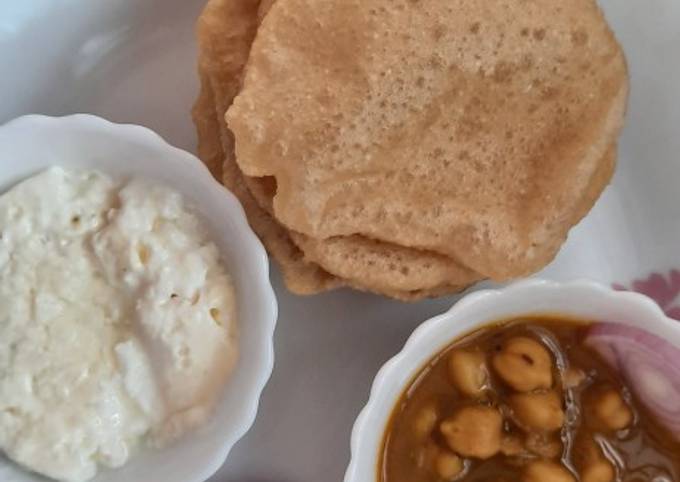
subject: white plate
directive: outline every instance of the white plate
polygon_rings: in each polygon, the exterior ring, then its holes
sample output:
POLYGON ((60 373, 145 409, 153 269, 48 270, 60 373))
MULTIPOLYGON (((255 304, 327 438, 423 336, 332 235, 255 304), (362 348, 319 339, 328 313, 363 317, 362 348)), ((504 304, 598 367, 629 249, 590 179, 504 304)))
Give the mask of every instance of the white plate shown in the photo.
MULTIPOLYGON (((178 146, 194 151, 195 135, 188 112, 196 94, 194 23, 204 0, 4 0, 0 2, 0 122, 25 113, 63 114, 86 111, 118 121, 147 125, 178 146)), ((227 464, 211 482, 340 482, 349 459, 349 440, 352 423, 365 402, 376 370, 402 347, 408 335, 422 321, 450 307, 452 298, 410 305, 344 291, 307 299, 288 295, 276 274, 274 281, 279 297, 280 315, 276 341, 277 365, 265 393, 254 430, 236 446, 227 464)), ((680 272, 671 278, 670 270, 680 268, 680 52, 680 2, 676 0, 604 0, 602 4, 627 53, 632 75, 632 94, 627 125, 621 144, 619 167, 614 182, 585 221, 574 230, 560 257, 540 276, 561 281, 584 276, 607 283, 631 284, 634 279, 647 279, 652 272, 661 274, 640 287, 658 296, 670 312, 680 286, 680 272)))

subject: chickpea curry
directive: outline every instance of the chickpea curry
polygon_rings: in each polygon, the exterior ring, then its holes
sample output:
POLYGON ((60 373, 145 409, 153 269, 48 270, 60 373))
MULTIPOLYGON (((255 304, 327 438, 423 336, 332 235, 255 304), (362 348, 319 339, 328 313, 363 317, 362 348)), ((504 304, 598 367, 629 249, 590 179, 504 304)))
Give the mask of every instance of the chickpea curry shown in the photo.
POLYGON ((386 431, 378 481, 383 482, 438 482, 460 480, 467 482, 680 482, 680 443, 636 399, 617 372, 583 341, 590 325, 567 320, 543 319, 523 319, 506 322, 482 329, 453 344, 433 359, 405 392, 394 411, 386 431))

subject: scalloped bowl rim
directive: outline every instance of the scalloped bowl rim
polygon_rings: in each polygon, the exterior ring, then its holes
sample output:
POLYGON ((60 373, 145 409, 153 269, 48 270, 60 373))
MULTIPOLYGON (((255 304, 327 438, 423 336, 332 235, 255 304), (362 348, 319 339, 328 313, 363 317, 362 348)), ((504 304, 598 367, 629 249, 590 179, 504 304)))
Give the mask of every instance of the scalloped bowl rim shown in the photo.
MULTIPOLYGON (((239 359, 212 417, 204 426, 182 437, 168 448, 145 451, 131 459, 125 467, 113 470, 103 469, 93 482, 114 482, 130 480, 129 470, 150 470, 144 464, 167 473, 162 480, 182 482, 197 482, 206 480, 223 465, 231 449, 254 424, 261 394, 272 373, 274 362, 273 338, 278 312, 276 297, 270 282, 268 257, 260 241, 250 228, 242 206, 234 195, 216 181, 202 162, 193 155, 169 144, 159 135, 146 127, 130 124, 119 124, 88 114, 77 114, 61 117, 53 117, 33 114, 17 118, 0 126, 0 194, 23 179, 51 165, 70 164, 77 168, 91 168, 124 177, 136 175, 157 180, 181 192, 206 222, 206 211, 220 212, 220 216, 206 223, 222 255, 228 262, 237 293, 239 316, 239 359), (122 160, 105 157, 124 154, 129 152, 148 153, 149 158, 122 160), (192 468, 192 459, 168 460, 177 453, 194 453, 194 460, 203 459, 192 468), (43 150, 45 160, 37 160, 26 154, 32 150, 43 150), (97 142, 107 147, 102 155, 97 155, 97 142), (40 147, 42 136, 55 143, 40 147), (228 405, 232 411, 222 414, 220 408, 228 405), (102 168, 100 164, 110 164, 111 169, 102 168), (20 162, 7 158, 14 154, 20 162), (35 146, 27 144, 32 136, 35 146), (25 165, 19 167, 23 155, 25 165), (73 153, 71 158, 58 159, 73 153), (243 306, 246 299, 251 306, 243 306), (226 423, 215 428, 222 420, 226 423), (235 387, 241 391, 234 395, 235 387)), ((44 480, 25 473, 20 479, 44 480)), ((0 456, 0 470, 6 462, 0 456)))
POLYGON ((385 428, 398 399, 408 385, 432 357, 457 339, 477 329, 492 323, 517 316, 544 315, 559 315, 567 318, 617 322, 637 326, 666 339, 680 347, 680 323, 668 318, 656 302, 644 295, 633 292, 618 291, 590 280, 577 280, 565 283, 538 279, 518 281, 502 289, 490 289, 474 292, 464 297, 445 312, 427 320, 416 328, 401 351, 384 364, 375 377, 370 393, 369 400, 356 419, 351 435, 351 459, 343 482, 377 482, 378 466, 385 428), (620 315, 627 311, 627 315, 614 319, 605 313, 607 305, 620 315), (538 309, 521 309, 525 304, 537 302, 538 309), (451 332, 450 336, 439 336, 444 332, 451 332), (466 323, 466 316, 475 320, 466 323), (511 306, 506 309, 503 304, 511 306))

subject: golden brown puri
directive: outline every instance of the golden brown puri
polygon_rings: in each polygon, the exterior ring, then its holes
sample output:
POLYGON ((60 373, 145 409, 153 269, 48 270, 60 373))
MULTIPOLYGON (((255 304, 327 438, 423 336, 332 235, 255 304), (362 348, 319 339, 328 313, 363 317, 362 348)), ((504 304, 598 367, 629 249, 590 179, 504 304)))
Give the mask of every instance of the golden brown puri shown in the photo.
POLYGON ((339 281, 313 264, 304 261, 302 254, 292 243, 285 229, 259 207, 243 183, 242 175, 233 161, 225 159, 225 151, 233 152, 233 138, 228 130, 220 130, 218 107, 226 96, 235 96, 239 87, 239 75, 247 58, 247 51, 256 30, 256 14, 259 2, 247 0, 211 0, 206 6, 198 21, 199 63, 199 73, 201 81, 201 92, 193 110, 193 117, 198 133, 199 155, 206 164, 211 163, 213 173, 219 173, 221 181, 235 194, 243 206, 251 226, 268 250, 280 265, 284 281, 291 291, 301 294, 311 294, 325 291, 339 285, 339 281), (215 165, 215 158, 219 158, 219 172, 215 165), (215 95, 214 86, 219 88, 220 96, 215 95))
MULTIPOLYGON (((292 240, 305 251, 305 258, 338 276, 359 289, 377 292, 401 299, 413 299, 460 291, 480 277, 442 255, 416 251, 359 237, 338 238, 327 242, 319 242, 302 235, 291 233, 292 240)), ((227 39, 232 48, 243 50, 249 47, 242 39, 255 36, 251 26, 243 23, 243 14, 252 20, 253 8, 238 8, 232 5, 238 1, 212 1, 208 6, 199 23, 199 40, 202 56, 208 58, 202 63, 208 67, 205 71, 210 78, 217 113, 226 111, 238 89, 239 68, 245 63, 246 54, 228 53, 228 46, 219 44, 227 39), (232 35, 221 39, 212 29, 230 29, 232 35), (240 29, 231 29, 230 21, 241 21, 240 29), (223 62, 211 58, 212 55, 221 55, 229 61, 223 62), (224 15, 222 24, 214 19, 224 15), (203 43, 208 43, 210 48, 204 48, 203 43)), ((233 150, 233 136, 219 117, 225 166, 224 173, 232 179, 225 179, 225 184, 231 187, 236 184, 245 185, 258 203, 265 211, 269 210, 276 187, 271 178, 250 178, 241 176, 235 168, 233 150)), ((304 283, 305 291, 312 292, 339 285, 339 280, 331 280, 327 272, 320 278, 319 273, 311 272, 312 280, 324 281, 316 290, 313 283, 304 283)), ((299 271, 301 263, 305 263, 300 252, 295 254, 296 266, 290 266, 290 259, 284 260, 284 277, 286 271, 299 271)), ((284 253, 288 255, 297 251, 288 246, 284 253)))
MULTIPOLYGON (((226 109, 240 89, 241 83, 241 74, 248 57, 249 51, 257 30, 258 25, 256 18, 260 0, 210 0, 199 17, 197 25, 197 33, 199 49, 199 65, 203 76, 211 85, 216 109, 226 109)), ((233 136, 229 135, 222 140, 226 145, 224 151, 229 152, 233 150, 233 136)))
POLYGON ((221 180, 222 174, 223 155, 221 146, 210 134, 216 121, 214 114, 214 99, 211 87, 207 78, 201 76, 200 83, 201 84, 199 96, 192 110, 192 118, 198 132, 204 134, 198 136, 198 145, 197 149, 199 157, 217 180, 221 180))
POLYGON ((275 2, 277 0, 261 0, 260 5, 258 11, 258 23, 261 23, 264 18, 267 14, 275 2))
POLYGON ((466 0, 278 0, 265 17, 250 54, 243 89, 227 113, 228 123, 236 138, 236 154, 240 167, 248 176, 275 176, 278 186, 274 204, 276 218, 291 229, 318 239, 358 234, 403 246, 431 250, 452 257, 485 276, 500 280, 525 275, 542 267, 553 258, 573 224, 588 211, 610 178, 601 174, 600 164, 615 143, 622 123, 628 89, 626 61, 594 0, 556 1, 491 0, 479 3, 466 0))
MULTIPOLYGON (((233 146, 229 131, 223 121, 224 129, 220 129, 221 116, 216 108, 216 98, 221 98, 213 94, 212 85, 230 85, 224 81, 207 79, 203 68, 201 68, 201 80, 202 90, 193 112, 197 127, 199 139, 199 154, 204 161, 215 158, 224 159, 222 177, 223 182, 240 200, 254 230, 263 241, 268 250, 280 265, 286 283, 290 290, 299 294, 313 294, 348 284, 365 292, 368 288, 357 283, 345 282, 327 273, 316 265, 305 260, 302 253, 291 241, 288 233, 256 203, 251 194, 245 186, 243 177, 231 156, 224 156, 223 148, 233 146)), ((460 287, 443 284, 427 290, 397 291, 384 289, 381 294, 408 301, 439 295, 460 289, 460 287)), ((371 291, 379 291, 376 287, 371 291)))
MULTIPOLYGON (((315 262, 331 273, 346 279, 360 279, 362 284, 377 289, 408 291, 435 289, 439 286, 448 285, 452 291, 459 291, 482 278, 448 258, 434 253, 413 250, 392 244, 379 242, 360 236, 338 237, 327 240, 318 240, 299 233, 291 232, 292 241, 305 253, 306 258, 315 262)), ((261 207, 273 215, 272 201, 276 191, 276 180, 271 177, 252 177, 244 176, 245 183, 261 207)), ((276 0, 264 0, 260 3, 259 14, 260 23, 276 0)))
MULTIPOLYGON (((291 241, 287 231, 262 209, 255 201, 243 182, 242 176, 234 162, 228 161, 223 163, 222 182, 241 202, 251 227, 262 241, 267 250, 278 263, 287 287, 293 292, 299 294, 313 294, 329 290, 342 285, 340 281, 317 266, 304 260, 301 252, 291 241)), ((224 159, 217 113, 214 104, 209 106, 207 111, 202 111, 204 103, 198 102, 194 108, 195 115, 206 119, 210 118, 213 122, 206 122, 196 123, 199 141, 199 145, 203 147, 198 154, 219 150, 221 158, 224 159)))
POLYGON ((449 284, 454 292, 460 291, 475 282, 481 280, 479 276, 444 256, 429 252, 420 252, 416 250, 382 242, 374 241, 361 236, 332 238, 320 240, 291 231, 292 240, 304 251, 306 259, 316 262, 329 271, 343 278, 360 280, 366 286, 388 290, 410 291, 415 290, 429 290, 445 284, 449 284))
MULTIPOLYGON (((362 285, 376 291, 380 289, 390 291, 418 291, 434 289, 447 285, 450 293, 461 291, 482 277, 446 257, 435 253, 407 248, 389 243, 380 242, 361 236, 346 236, 319 240, 289 230, 292 242, 303 251, 306 259, 319 265, 325 270, 345 280, 359 280, 362 285)), ((273 216, 272 201, 277 187, 272 177, 256 178, 244 176, 244 182, 259 205, 269 214, 273 216)))
MULTIPOLYGON (((367 285, 355 280, 344 280, 328 273, 314 263, 307 260, 299 249, 290 239, 290 234, 255 201, 250 192, 245 186, 243 176, 232 157, 221 154, 225 160, 223 170, 223 182, 241 201, 252 228, 262 240, 264 245, 279 265, 288 289, 297 294, 308 295, 346 286, 362 291, 369 291, 403 301, 415 301, 430 297, 436 297, 462 290, 464 286, 454 285, 446 283, 426 289, 404 290, 393 290, 367 285)), ((196 126, 199 131, 199 142, 205 145, 212 143, 221 151, 219 116, 212 105, 213 122, 196 126)), ((208 94, 212 96, 212 91, 208 89, 208 94)))

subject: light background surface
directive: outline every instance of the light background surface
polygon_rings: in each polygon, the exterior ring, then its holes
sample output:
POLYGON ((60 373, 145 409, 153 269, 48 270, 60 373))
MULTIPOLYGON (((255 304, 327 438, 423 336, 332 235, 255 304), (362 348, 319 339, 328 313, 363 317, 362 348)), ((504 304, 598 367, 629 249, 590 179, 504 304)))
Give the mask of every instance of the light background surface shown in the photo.
MULTIPOLYGON (((204 2, 199 0, 1 0, 0 11, 0 123, 27 112, 55 115, 83 112, 96 114, 114 121, 141 124, 151 128, 179 147, 195 152, 195 135, 189 114, 196 92, 194 24, 204 2)), ((308 299, 288 295, 275 271, 274 282, 281 306, 276 338, 276 365, 273 377, 265 391, 256 424, 249 434, 236 446, 227 463, 210 482, 340 482, 349 459, 349 437, 353 421, 367 399, 372 380, 378 368, 401 347, 410 333, 420 322, 448 308, 455 298, 408 305, 345 290, 308 299)), ((586 277, 605 282, 629 283, 632 279, 680 267, 680 12, 678 0, 606 0, 601 3, 626 51, 633 80, 627 127, 621 140, 619 166, 615 179, 589 216, 573 232, 558 258, 540 276, 559 280, 586 277)))

